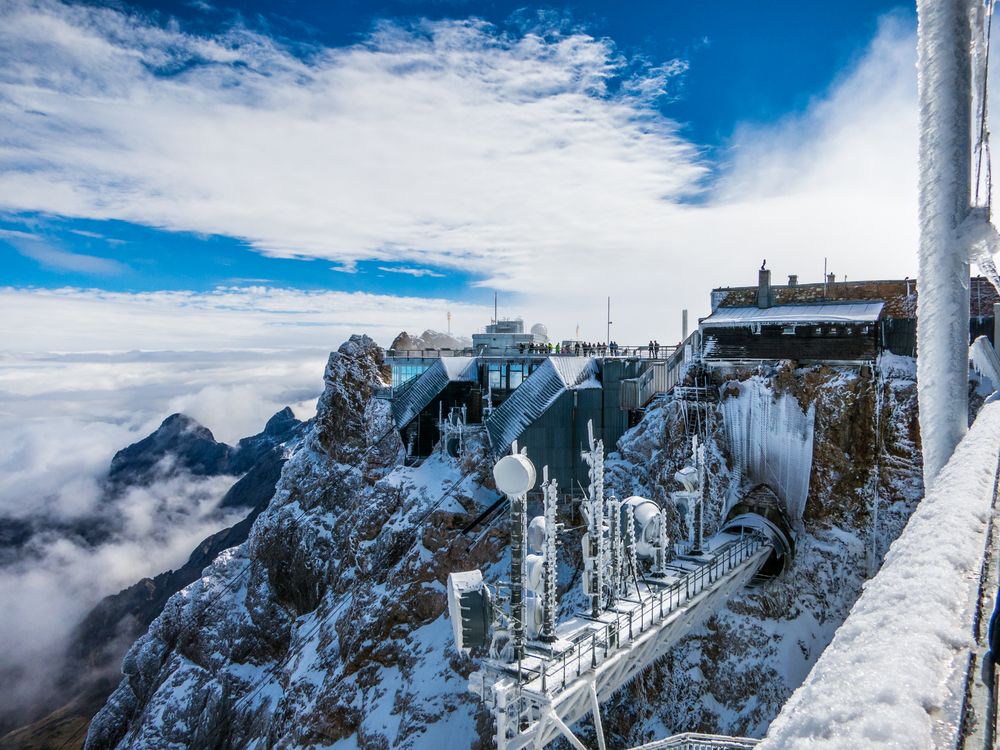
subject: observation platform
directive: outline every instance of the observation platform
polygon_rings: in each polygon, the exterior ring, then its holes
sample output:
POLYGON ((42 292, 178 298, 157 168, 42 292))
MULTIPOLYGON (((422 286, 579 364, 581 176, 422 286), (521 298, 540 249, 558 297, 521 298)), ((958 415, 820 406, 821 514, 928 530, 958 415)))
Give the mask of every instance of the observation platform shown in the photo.
POLYGON ((554 644, 528 641, 525 658, 519 663, 484 659, 482 670, 469 678, 474 691, 495 708, 497 749, 541 748, 561 735, 575 748, 585 748, 569 727, 593 711, 600 749, 605 750, 599 705, 666 652, 699 621, 720 606, 729 595, 747 585, 774 551, 772 542, 759 534, 720 533, 708 540, 705 553, 671 559, 666 576, 645 579, 596 618, 582 613, 558 625, 554 644))

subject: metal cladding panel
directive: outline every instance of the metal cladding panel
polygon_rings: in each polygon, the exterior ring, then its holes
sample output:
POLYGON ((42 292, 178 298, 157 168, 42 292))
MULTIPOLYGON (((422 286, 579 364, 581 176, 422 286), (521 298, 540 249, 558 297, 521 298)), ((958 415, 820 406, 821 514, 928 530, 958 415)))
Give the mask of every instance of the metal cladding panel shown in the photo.
POLYGON ((628 413, 620 407, 621 399, 622 381, 630 376, 629 369, 624 361, 616 360, 606 361, 604 365, 602 382, 604 391, 602 421, 606 449, 609 453, 614 449, 617 443, 628 427, 628 413))
POLYGON ((406 386, 396 393, 392 401, 392 412, 397 429, 403 429, 451 382, 476 382, 477 376, 476 357, 451 357, 439 359, 419 376, 408 382, 406 386))
POLYGON ((563 391, 542 415, 523 431, 519 438, 519 446, 527 449, 528 456, 541 472, 543 465, 549 468, 549 477, 557 480, 560 487, 567 491, 571 488, 574 475, 574 466, 578 461, 575 455, 579 450, 574 448, 573 411, 573 393, 568 391, 563 391))
POLYGON ((758 324, 858 323, 871 323, 877 320, 885 303, 880 301, 874 302, 838 303, 803 305, 781 305, 768 308, 744 307, 720 308, 708 317, 701 321, 701 328, 743 326, 758 324))
POLYGON ((596 390, 600 392, 601 385, 597 378, 597 364, 592 358, 560 357, 547 358, 485 421, 494 455, 502 455, 508 451, 511 443, 518 438, 547 411, 560 395, 571 390, 596 390))

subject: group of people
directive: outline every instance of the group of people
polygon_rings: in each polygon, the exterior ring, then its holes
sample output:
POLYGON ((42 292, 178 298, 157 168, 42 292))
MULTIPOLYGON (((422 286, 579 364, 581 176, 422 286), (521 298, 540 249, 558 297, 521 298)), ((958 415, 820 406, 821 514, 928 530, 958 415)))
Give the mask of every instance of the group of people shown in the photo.
POLYGON ((552 343, 542 344, 533 344, 527 345, 523 342, 518 344, 519 353, 523 354, 527 353, 532 354, 546 354, 559 353, 559 346, 557 343, 554 348, 552 343))
MULTIPOLYGON (((614 341, 607 343, 597 343, 576 341, 569 345, 564 346, 560 343, 532 344, 519 343, 518 347, 520 354, 554 354, 558 355, 591 356, 628 356, 630 351, 628 347, 622 348, 614 341)), ((647 347, 649 359, 659 358, 661 346, 657 341, 651 340, 647 347)), ((636 347, 630 350, 633 356, 640 356, 643 347, 636 347)))

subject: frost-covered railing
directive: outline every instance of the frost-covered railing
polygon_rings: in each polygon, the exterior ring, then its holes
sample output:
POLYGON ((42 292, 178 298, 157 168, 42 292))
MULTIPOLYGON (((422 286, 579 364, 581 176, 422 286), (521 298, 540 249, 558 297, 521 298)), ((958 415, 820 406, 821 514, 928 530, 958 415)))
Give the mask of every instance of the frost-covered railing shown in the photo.
POLYGON ((673 348, 672 353, 662 362, 653 362, 640 376, 622 381, 620 392, 620 409, 636 409, 644 407, 658 394, 670 392, 682 378, 685 364, 697 355, 700 339, 699 331, 695 330, 681 346, 673 348))
MULTIPOLYGON (((444 348, 440 349, 386 350, 386 357, 392 359, 430 359, 474 356, 506 358, 513 357, 540 358, 551 356, 583 356, 582 349, 580 353, 573 349, 566 348, 556 352, 553 344, 553 350, 532 351, 530 347, 521 348, 520 346, 506 347, 502 350, 496 347, 491 347, 452 349, 444 348)), ((680 348, 673 345, 661 345, 650 352, 648 345, 628 346, 619 345, 613 355, 606 345, 601 344, 599 352, 596 348, 588 356, 635 358, 656 361, 668 361, 676 355, 680 348)))
POLYGON ((520 677, 521 684, 552 696, 574 683, 575 678, 596 667, 620 648, 651 628, 703 591, 720 581, 770 545, 763 537, 752 534, 732 543, 708 563, 679 577, 668 586, 649 591, 636 608, 635 602, 625 611, 608 610, 611 617, 608 621, 595 621, 589 636, 579 641, 570 649, 555 657, 545 660, 542 667, 535 669, 523 668, 520 677))
POLYGON ((631 750, 750 750, 756 747, 759 741, 752 738, 736 737, 695 733, 683 733, 660 740, 654 741, 634 748, 631 750))
POLYGON ((988 403, 982 410, 890 549, 880 572, 866 584, 864 591, 807 678, 783 708, 759 746, 763 750, 808 747, 818 749, 873 747, 879 737, 895 748, 955 748, 962 728, 967 679, 976 643, 974 634, 980 597, 981 575, 988 550, 987 543, 994 520, 1000 447, 1000 403, 988 403))

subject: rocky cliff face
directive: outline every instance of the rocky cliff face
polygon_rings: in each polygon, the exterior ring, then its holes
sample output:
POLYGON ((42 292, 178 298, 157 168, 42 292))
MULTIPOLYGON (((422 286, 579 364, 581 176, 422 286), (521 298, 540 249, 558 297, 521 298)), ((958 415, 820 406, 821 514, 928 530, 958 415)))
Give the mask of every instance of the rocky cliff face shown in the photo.
MULTIPOLYGON (((875 370, 820 367, 798 369, 788 363, 762 375, 766 385, 775 395, 790 393, 804 409, 815 405, 814 456, 809 477, 809 496, 801 520, 794 563, 780 579, 732 600, 606 707, 609 746, 627 747, 676 732, 693 731, 759 737, 812 666, 860 594, 863 582, 872 574, 922 495, 914 361, 908 358, 886 356, 875 370)), ((615 484, 656 494, 684 458, 684 428, 675 404, 668 404, 622 440, 620 453, 610 462, 615 484)), ((734 469, 724 422, 716 421, 708 443, 710 503, 715 508, 705 515, 711 528, 718 522, 734 469)), ((746 381, 760 373, 729 373, 729 378, 746 381)), ((732 391, 716 379, 724 398, 732 391)), ((744 493, 753 484, 744 479, 744 493)))
MULTIPOLYGON (((170 599, 162 613, 129 651, 123 663, 124 678, 90 727, 87 748, 280 747, 324 745, 365 748, 490 747, 489 718, 465 689, 473 663, 453 651, 444 590, 447 572, 481 567, 493 580, 504 577, 506 541, 502 528, 469 539, 458 533, 464 523, 497 496, 488 483, 489 460, 474 435, 459 462, 435 453, 418 467, 401 467, 401 449, 385 403, 370 397, 386 378, 379 349, 366 337, 356 337, 331 356, 315 422, 282 473, 273 501, 257 520, 246 543, 222 553, 198 580, 170 599)), ((916 394, 911 361, 890 360, 873 373, 846 369, 778 367, 774 371, 729 374, 737 382, 757 378, 775 399, 787 394, 815 411, 815 452, 808 479, 810 498, 799 524, 798 554, 790 572, 776 583, 738 597, 604 708, 610 747, 624 747, 675 731, 695 730, 760 735, 807 671, 850 608, 864 579, 898 532, 921 492, 919 450, 915 440, 916 394), (879 499, 877 525, 873 513, 876 488, 879 499)), ((643 494, 664 502, 688 453, 684 407, 670 400, 651 409, 608 460, 608 484, 620 496, 643 494)), ((737 493, 751 490, 751 479, 738 476, 720 406, 708 409, 709 531, 718 523, 737 483, 737 493)), ((560 574, 567 609, 578 599, 573 554, 560 574)), ((726 398, 735 391, 719 378, 715 384, 726 398)), ((673 534, 684 533, 681 519, 673 518, 673 534)))
POLYGON ((331 356, 315 423, 284 470, 272 503, 256 522, 247 543, 222 553, 198 581, 173 598, 123 660, 124 679, 91 725, 87 747, 230 747, 332 744, 341 739, 363 747, 415 747, 451 738, 465 745, 475 734, 475 706, 465 694, 464 669, 446 647, 450 640, 443 583, 450 569, 487 562, 500 555, 500 541, 488 535, 478 546, 455 536, 460 521, 493 495, 479 483, 481 456, 471 443, 463 464, 435 455, 414 469, 401 466, 401 449, 385 403, 370 397, 386 381, 381 352, 368 337, 354 337, 331 356))

